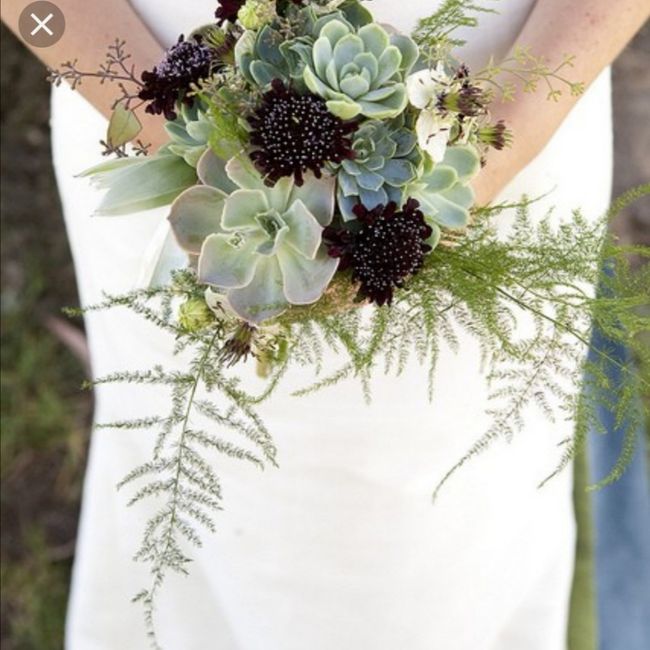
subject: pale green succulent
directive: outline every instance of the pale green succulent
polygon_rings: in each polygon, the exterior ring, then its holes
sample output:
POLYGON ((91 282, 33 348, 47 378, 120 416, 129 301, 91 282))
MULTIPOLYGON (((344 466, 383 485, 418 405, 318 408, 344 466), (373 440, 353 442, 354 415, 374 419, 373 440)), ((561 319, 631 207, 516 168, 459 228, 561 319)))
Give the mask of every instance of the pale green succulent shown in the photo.
POLYGON ((359 115, 375 119, 390 119, 402 113, 408 103, 404 79, 418 58, 418 48, 410 38, 402 35, 389 35, 379 24, 371 23, 357 29, 344 19, 335 19, 324 24, 312 46, 306 48, 304 42, 294 48, 304 62, 303 80, 310 91, 326 99, 329 110, 343 119, 351 119, 359 115))
POLYGON ((262 87, 266 87, 275 79, 286 81, 291 78, 291 70, 285 54, 286 48, 285 38, 282 33, 271 25, 266 24, 258 32, 250 31, 245 31, 235 45, 235 59, 237 67, 248 81, 262 87))
POLYGON ((198 170, 202 181, 209 184, 192 187, 175 199, 169 219, 180 246, 191 255, 198 256, 198 279, 224 292, 229 305, 241 318, 256 324, 280 314, 291 304, 301 305, 314 303, 321 297, 336 271, 339 261, 329 257, 322 243, 322 230, 331 222, 334 211, 334 180, 331 176, 320 179, 308 175, 302 187, 298 187, 291 178, 283 178, 272 188, 265 185, 261 176, 247 163, 232 158, 224 168, 213 155, 209 164, 205 158, 198 170))
POLYGON ((310 52, 323 27, 330 22, 337 20, 349 25, 351 29, 360 28, 372 21, 372 15, 360 3, 353 0, 347 0, 339 9, 321 15, 316 6, 310 5, 298 10, 302 36, 288 40, 275 21, 265 24, 257 31, 249 28, 241 35, 235 46, 235 61, 237 67, 248 81, 263 88, 267 86, 276 78, 286 82, 291 81, 292 85, 297 88, 303 86, 304 61, 310 58, 310 52))
POLYGON ((436 244, 440 237, 440 227, 451 229, 461 229, 469 225, 470 209, 474 202, 474 193, 470 185, 472 180, 480 170, 480 157, 475 148, 468 144, 448 147, 441 163, 434 163, 429 157, 423 165, 418 179, 407 186, 406 192, 409 197, 417 200, 428 224, 433 228, 432 244, 436 244))
POLYGON ((337 175, 338 184, 337 197, 340 210, 345 220, 355 219, 353 207, 360 202, 369 210, 393 201, 399 205, 403 202, 405 186, 416 179, 421 157, 416 146, 417 140, 413 132, 398 122, 390 123, 370 120, 363 123, 355 133, 353 139, 354 158, 343 160, 337 175))
POLYGON ((194 102, 193 106, 182 105, 176 120, 165 123, 165 129, 172 140, 165 146, 170 152, 183 158, 188 165, 196 167, 201 157, 208 147, 210 136, 214 129, 205 112, 199 108, 198 103, 194 102))

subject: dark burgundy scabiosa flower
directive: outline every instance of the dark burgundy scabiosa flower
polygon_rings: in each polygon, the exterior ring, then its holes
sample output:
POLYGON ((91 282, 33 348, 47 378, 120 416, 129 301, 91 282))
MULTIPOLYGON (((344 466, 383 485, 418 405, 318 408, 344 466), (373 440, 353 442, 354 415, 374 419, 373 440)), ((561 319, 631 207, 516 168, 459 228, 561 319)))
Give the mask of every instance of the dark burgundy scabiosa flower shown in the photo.
POLYGON ((356 232, 346 229, 326 228, 323 237, 331 256, 342 259, 338 270, 352 269, 352 280, 360 283, 359 295, 379 305, 391 304, 394 290, 403 286, 408 277, 415 274, 422 267, 425 255, 433 249, 425 242, 432 234, 432 228, 427 224, 416 200, 410 198, 400 211, 395 202, 369 210, 360 204, 353 209, 361 228, 356 232))
POLYGON ((192 98, 185 96, 191 85, 210 75, 213 61, 213 50, 204 43, 201 35, 196 35, 192 40, 186 41, 181 34, 177 43, 168 50, 163 61, 151 71, 144 71, 142 75, 143 87, 139 93, 139 98, 150 102, 146 108, 146 112, 153 114, 163 114, 168 121, 176 119, 175 103, 180 99, 188 105, 192 105, 192 98))
POLYGON ((237 15, 241 7, 245 4, 245 0, 219 0, 218 5, 219 5, 215 13, 215 16, 219 25, 222 25, 225 21, 233 22, 237 19, 237 15))
POLYGON ((255 149, 249 156, 271 186, 281 178, 293 176, 298 185, 303 185, 303 174, 310 169, 318 178, 326 162, 338 163, 353 156, 351 134, 357 130, 358 121, 345 122, 329 112, 324 99, 312 94, 300 94, 285 86, 279 79, 272 81, 272 88, 263 97, 260 105, 248 120, 251 127, 250 141, 255 149))

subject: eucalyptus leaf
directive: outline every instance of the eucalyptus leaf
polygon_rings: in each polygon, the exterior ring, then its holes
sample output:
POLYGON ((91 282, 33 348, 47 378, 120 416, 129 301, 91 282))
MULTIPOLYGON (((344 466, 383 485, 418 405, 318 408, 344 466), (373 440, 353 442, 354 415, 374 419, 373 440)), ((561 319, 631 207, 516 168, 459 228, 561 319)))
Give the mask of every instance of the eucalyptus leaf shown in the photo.
POLYGON ((107 134, 107 142, 110 147, 114 148, 118 148, 132 141, 142 130, 142 125, 135 112, 126 108, 123 103, 118 103, 112 113, 109 122, 107 134))

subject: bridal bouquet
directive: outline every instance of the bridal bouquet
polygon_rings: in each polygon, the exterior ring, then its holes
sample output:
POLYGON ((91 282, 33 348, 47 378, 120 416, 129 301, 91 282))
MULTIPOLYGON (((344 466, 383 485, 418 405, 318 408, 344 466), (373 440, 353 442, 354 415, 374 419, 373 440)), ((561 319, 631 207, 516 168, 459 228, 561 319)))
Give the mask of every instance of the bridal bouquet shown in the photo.
MULTIPOLYGON (((493 392, 490 413, 493 424, 442 481, 496 438, 513 436, 525 406, 534 401, 550 416, 557 412, 576 419, 575 439, 567 441, 559 467, 567 464, 594 421, 590 404, 607 382, 605 353, 586 366, 582 359, 593 323, 649 360, 635 336, 649 321, 634 308, 648 301, 649 273, 632 274, 625 249, 604 238, 604 222, 589 223, 577 212, 558 227, 530 219, 527 198, 514 206, 475 207, 472 181, 481 171, 488 148, 505 150, 513 137, 504 123, 491 121, 490 104, 513 90, 497 81, 497 73, 512 72, 532 88, 542 80, 555 98, 558 82, 577 94, 582 89, 561 76, 570 59, 554 69, 522 48, 513 59, 474 72, 454 57, 453 29, 473 24, 478 7, 465 0, 448 0, 408 36, 376 22, 367 6, 356 0, 221 0, 215 22, 179 39, 155 68, 138 77, 129 65, 124 43, 116 41, 99 75, 121 88, 104 145, 116 157, 84 173, 106 191, 97 214, 121 215, 169 204, 170 235, 161 245, 150 272, 151 285, 90 308, 129 307, 175 336, 177 351, 192 354, 186 372, 171 372, 158 367, 98 379, 169 386, 170 412, 110 426, 158 429, 151 460, 128 475, 122 485, 144 481, 131 502, 155 496, 164 503, 148 524, 138 558, 152 565, 153 584, 140 594, 151 627, 155 596, 168 569, 184 571, 188 560, 185 542, 200 544, 195 525, 213 528, 212 512, 220 508, 221 492, 210 454, 221 453, 261 465, 276 464, 276 448, 255 406, 270 397, 290 364, 314 367, 314 383, 300 391, 303 395, 354 375, 370 397, 371 378, 380 366, 398 373, 413 356, 431 383, 439 348, 457 345, 456 331, 463 329, 479 340, 493 392), (166 121, 169 142, 153 155, 145 155, 137 112, 140 107, 166 121), (247 394, 232 366, 251 357, 268 386, 261 394, 247 394), (518 213, 508 238, 497 238, 493 221, 507 208, 518 213), (342 365, 333 375, 319 376, 320 360, 336 353, 342 365), (197 430, 191 422, 196 414, 214 422, 213 430, 197 430), (525 336, 516 327, 523 313, 534 323, 525 336), (617 272, 598 276, 602 258, 617 272), (594 297, 588 288, 601 281, 604 297, 594 297), (186 263, 168 267, 181 247, 186 263), (585 377, 595 390, 580 390, 585 377)), ((645 381, 631 366, 620 367, 617 410, 620 418, 641 419, 643 408, 635 398, 645 381)), ((81 82, 86 75, 71 62, 51 74, 54 81, 81 82)), ((631 453, 629 447, 608 481, 620 473, 631 453)), ((618 206, 647 190, 631 192, 618 206)))

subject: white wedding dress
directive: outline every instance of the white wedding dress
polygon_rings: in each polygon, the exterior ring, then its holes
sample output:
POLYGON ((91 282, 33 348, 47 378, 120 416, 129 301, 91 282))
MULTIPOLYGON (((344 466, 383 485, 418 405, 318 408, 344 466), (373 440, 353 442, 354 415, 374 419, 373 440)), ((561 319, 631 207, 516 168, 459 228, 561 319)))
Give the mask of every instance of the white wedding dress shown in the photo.
MULTIPOLYGON (((276 396, 261 409, 278 445, 280 468, 262 472, 242 462, 219 458, 215 462, 223 483, 225 511, 218 515, 218 533, 204 535, 188 577, 171 576, 161 591, 155 620, 160 640, 166 650, 563 650, 565 642, 575 537, 570 470, 540 490, 536 485, 556 466, 561 450, 557 444, 571 434, 570 423, 552 424, 536 411, 527 412, 524 431, 509 444, 499 442, 460 471, 433 506, 430 493, 441 476, 485 430, 486 385, 475 344, 461 336, 459 354, 442 351, 434 403, 427 402, 425 372, 413 362, 399 378, 379 376, 374 382, 374 402, 366 407, 359 387, 352 379, 307 398, 290 397, 290 392, 309 381, 306 369, 294 369, 276 396)), ((140 650, 148 647, 140 608, 129 599, 149 582, 147 567, 131 561, 153 504, 125 507, 129 495, 114 488, 127 471, 151 456, 154 434, 99 429, 92 435, 67 630, 67 650, 140 650)), ((119 218, 90 217, 101 196, 74 175, 100 160, 99 139, 104 135, 105 121, 76 93, 57 87, 52 100, 53 155, 83 304, 97 302, 103 291, 124 292, 134 287, 166 211, 162 209, 119 218)), ((612 155, 609 75, 607 71, 590 88, 541 155, 517 177, 501 198, 551 193, 538 211, 555 204, 558 216, 580 206, 591 219, 603 214, 609 200, 612 155)), ((94 374, 182 363, 171 356, 172 340, 151 326, 123 310, 90 314, 86 320, 94 374)), ((143 19, 166 45, 213 17, 214 0, 133 0, 143 19)), ((469 63, 477 65, 491 54, 504 55, 535 5, 533 0, 501 0, 498 15, 485 16, 465 53, 469 63)), ((96 391, 96 422, 166 413, 168 393, 139 387, 105 386, 96 391)), ((371 6, 378 20, 409 31, 418 16, 431 14, 437 3, 432 0, 375 0, 371 6)), ((248 385, 256 384, 251 364, 241 370, 248 385)))

